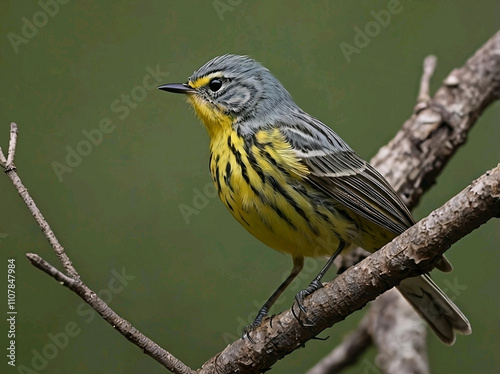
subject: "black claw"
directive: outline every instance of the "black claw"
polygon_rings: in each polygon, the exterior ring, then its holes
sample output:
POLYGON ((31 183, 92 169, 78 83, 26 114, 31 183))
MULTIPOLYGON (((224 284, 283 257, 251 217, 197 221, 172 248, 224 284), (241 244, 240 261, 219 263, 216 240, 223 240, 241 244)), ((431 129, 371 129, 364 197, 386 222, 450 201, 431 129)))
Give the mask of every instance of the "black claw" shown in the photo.
MULTIPOLYGON (((299 309, 303 314, 307 314, 307 309, 304 305, 304 299, 311 294, 323 286, 319 280, 313 280, 307 288, 297 293, 295 297, 297 305, 298 305, 299 309)), ((307 319, 306 315, 306 321, 304 324, 301 320, 295 313, 294 309, 292 307, 292 313, 294 316, 303 327, 310 327, 315 326, 315 323, 307 319)))
POLYGON ((274 313, 270 318, 270 319, 269 323, 271 328, 273 328, 272 323, 273 320, 275 316, 274 313))
POLYGON ((242 338, 244 339, 245 337, 246 336, 251 343, 254 344, 255 344, 255 341, 251 338, 250 333, 250 331, 246 331, 246 329, 244 329, 244 333, 242 338))
POLYGON ((250 333, 253 331, 261 325, 263 319, 267 314, 267 309, 263 308, 259 311, 259 312, 253 323, 247 326, 243 329, 243 336, 241 337, 245 338, 245 336, 247 336, 250 342, 254 344, 256 342, 251 338, 250 333))
POLYGON ((310 294, 308 291, 308 289, 305 289, 296 294, 295 298, 298 306, 301 311, 305 314, 307 313, 307 309, 304 305, 304 299, 310 294))
POLYGON ((255 344, 255 341, 251 338, 250 333, 255 330, 259 325, 260 327, 260 321, 255 321, 250 325, 246 326, 243 330, 243 338, 247 337, 249 341, 253 344, 255 344))
POLYGON ((300 324, 302 325, 302 323, 300 319, 295 312, 294 307, 294 306, 293 304, 291 310, 292 314, 299 323, 300 324))
POLYGON ((311 294, 320 288, 324 287, 323 286, 320 281, 313 280, 309 286, 305 289, 297 293, 295 297, 297 303, 300 309, 304 314, 307 313, 307 309, 304 305, 304 299, 311 294))
MULTIPOLYGON (((291 309, 292 314, 298 322, 302 327, 310 327, 315 326, 315 323, 314 323, 307 319, 307 316, 305 316, 306 320, 304 323, 299 316, 295 313, 294 304, 291 309)), ((302 311, 299 307, 299 311, 302 312, 302 311)))

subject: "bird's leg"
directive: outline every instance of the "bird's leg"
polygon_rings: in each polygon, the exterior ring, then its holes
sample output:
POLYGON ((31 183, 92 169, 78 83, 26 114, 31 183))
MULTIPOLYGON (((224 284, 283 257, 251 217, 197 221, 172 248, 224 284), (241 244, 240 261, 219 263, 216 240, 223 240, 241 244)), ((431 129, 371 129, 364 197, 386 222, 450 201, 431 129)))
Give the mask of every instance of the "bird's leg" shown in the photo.
POLYGON ((276 290, 266 302, 259 311, 256 318, 252 324, 245 327, 243 331, 243 336, 248 335, 249 339, 251 340, 249 333, 260 325, 264 317, 268 314, 269 310, 279 297, 300 272, 302 270, 304 263, 304 259, 301 255, 300 257, 293 257, 293 266, 291 271, 287 278, 283 282, 276 290))
POLYGON ((307 288, 299 292, 295 297, 298 306, 301 311, 305 314, 307 310, 304 305, 304 298, 319 289, 323 287, 321 281, 326 272, 327 272, 333 263, 335 259, 341 252, 345 246, 345 242, 341 240, 336 250, 333 255, 332 255, 319 273, 312 281, 307 288))

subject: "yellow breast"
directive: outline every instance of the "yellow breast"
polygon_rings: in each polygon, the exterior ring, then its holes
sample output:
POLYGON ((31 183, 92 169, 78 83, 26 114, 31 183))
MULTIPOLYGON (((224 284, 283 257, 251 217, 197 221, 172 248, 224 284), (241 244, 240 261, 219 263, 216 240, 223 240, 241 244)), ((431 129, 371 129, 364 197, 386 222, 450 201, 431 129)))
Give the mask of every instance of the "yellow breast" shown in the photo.
POLYGON ((337 246, 339 237, 332 228, 337 227, 346 233, 345 224, 339 220, 333 207, 328 208, 319 204, 318 192, 302 183, 308 172, 306 168, 295 155, 289 144, 285 143, 278 129, 257 132, 254 136, 241 137, 232 129, 221 133, 211 140, 210 170, 221 199, 234 217, 253 235, 271 248, 294 255, 317 257, 330 255, 337 246))

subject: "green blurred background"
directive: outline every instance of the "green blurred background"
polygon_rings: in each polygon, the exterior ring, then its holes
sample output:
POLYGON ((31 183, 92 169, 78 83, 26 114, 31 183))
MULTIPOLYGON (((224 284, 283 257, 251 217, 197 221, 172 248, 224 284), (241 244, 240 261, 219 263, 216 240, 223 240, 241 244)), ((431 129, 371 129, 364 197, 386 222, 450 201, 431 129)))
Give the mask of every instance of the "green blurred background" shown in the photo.
MULTIPOLYGON (((401 1, 388 24, 375 32, 368 45, 351 55, 349 63, 339 46, 343 43, 354 45, 355 27, 363 28, 375 19, 372 13, 388 8, 388 1, 358 2, 240 1, 172 1, 70 2, 56 6, 53 1, 28 1, 3 0, 0 6, 1 51, 0 144, 7 148, 10 121, 17 122, 20 130, 16 165, 22 179, 88 285, 100 293, 121 316, 194 369, 235 339, 292 265, 289 258, 265 247, 239 226, 213 194, 208 168, 208 136, 181 97, 150 89, 160 83, 181 82, 206 61, 223 53, 247 54, 260 61, 278 77, 303 109, 332 126, 362 157, 369 158, 390 139, 410 115, 415 104, 423 57, 432 53, 440 58, 431 89, 435 90, 450 71, 459 66, 499 28, 499 1, 401 1), (86 154, 81 159, 69 158, 70 169, 65 158, 71 150, 86 154), (96 145, 87 146, 85 132, 93 134, 96 145), (101 140, 96 129, 109 119, 101 140), (189 207, 193 210, 187 218, 180 211, 189 207), (68 167, 57 174, 53 165, 68 167)), ((0 274, 6 289, 7 258, 17 259, 17 364, 44 373, 157 373, 166 371, 83 306, 79 298, 27 263, 23 253, 36 252, 52 263, 61 266, 7 177, 1 177, 0 274), (67 327, 75 331, 67 342, 61 337, 67 327), (54 337, 59 337, 60 348, 50 350, 54 337)), ((433 373, 498 373, 500 365, 499 259, 499 221, 488 223, 456 244, 447 254, 456 267, 452 274, 434 276, 472 322, 473 335, 459 338, 453 347, 444 347, 432 334, 429 338, 429 355, 433 373)), ((415 212, 419 220, 499 162, 499 106, 497 102, 482 115, 464 148, 458 152, 415 212)), ((358 323, 365 311, 359 311, 323 334, 328 341, 313 341, 274 365, 273 373, 303 373, 327 353, 358 323)), ((274 311, 290 307, 295 291, 306 286, 322 263, 310 260, 303 277, 289 291, 274 311)), ((348 373, 376 373, 373 348, 348 373)), ((0 342, 7 348, 6 323, 3 317, 0 342)), ((8 366, 4 355, 1 372, 18 372, 8 366)), ((7 311, 5 300, 0 309, 7 311)))

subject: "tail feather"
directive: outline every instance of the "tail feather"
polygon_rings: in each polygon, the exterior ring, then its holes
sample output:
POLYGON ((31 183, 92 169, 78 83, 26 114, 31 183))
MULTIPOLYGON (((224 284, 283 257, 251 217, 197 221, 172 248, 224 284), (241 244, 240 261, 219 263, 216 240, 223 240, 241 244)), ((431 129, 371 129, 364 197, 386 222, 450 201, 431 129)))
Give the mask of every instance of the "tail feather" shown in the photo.
POLYGON ((471 327, 469 322, 462 312, 434 282, 427 273, 426 275, 404 279, 397 288, 405 298, 415 309, 419 314, 429 325, 436 334, 445 344, 452 345, 455 341, 455 332, 466 335, 471 334, 471 327))

